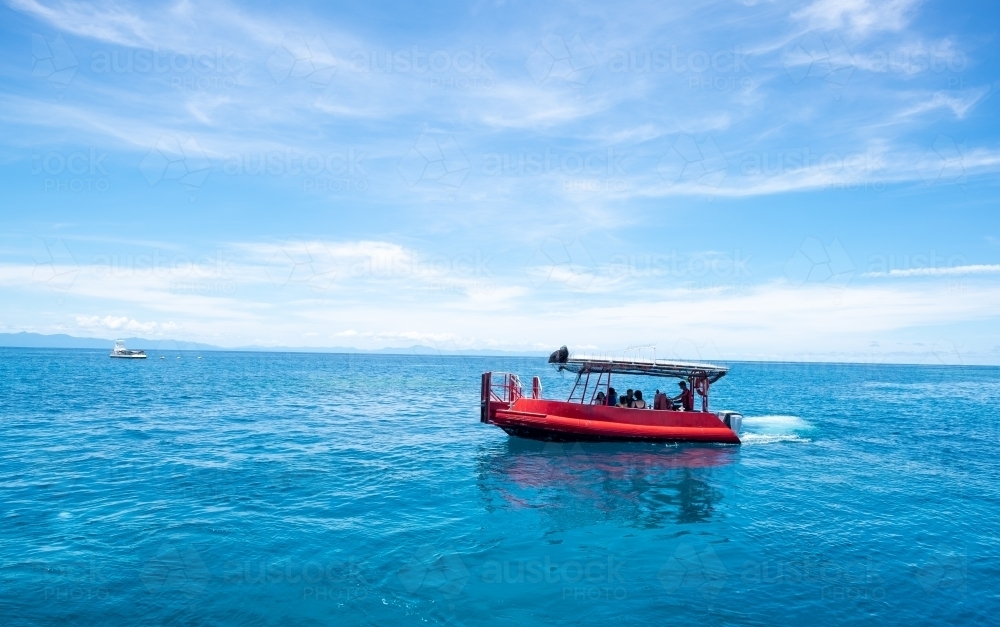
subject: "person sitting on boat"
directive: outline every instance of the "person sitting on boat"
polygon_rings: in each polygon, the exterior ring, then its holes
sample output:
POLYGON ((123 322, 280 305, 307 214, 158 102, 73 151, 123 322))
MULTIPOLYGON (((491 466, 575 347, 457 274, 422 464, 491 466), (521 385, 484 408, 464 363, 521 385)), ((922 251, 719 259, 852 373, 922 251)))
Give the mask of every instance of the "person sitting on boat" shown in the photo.
POLYGON ((653 410, 674 410, 673 404, 669 397, 663 392, 657 390, 654 396, 653 410))
POLYGON ((647 405, 643 399, 641 390, 636 390, 634 395, 633 408, 640 409, 646 409, 647 405))
POLYGON ((616 406, 618 402, 618 398, 616 390, 612 387, 609 387, 608 392, 606 399, 606 405, 612 407, 616 406))
POLYGON ((596 396, 592 404, 597 405, 605 405, 606 403, 605 393, 603 391, 599 391, 596 396))
POLYGON ((629 389, 625 394, 619 397, 616 407, 623 408, 629 408, 631 405, 631 398, 633 394, 633 390, 629 389))
POLYGON ((694 399, 692 390, 687 387, 687 383, 684 381, 680 381, 679 384, 681 391, 680 395, 672 400, 675 402, 679 402, 683 411, 694 411, 694 399))

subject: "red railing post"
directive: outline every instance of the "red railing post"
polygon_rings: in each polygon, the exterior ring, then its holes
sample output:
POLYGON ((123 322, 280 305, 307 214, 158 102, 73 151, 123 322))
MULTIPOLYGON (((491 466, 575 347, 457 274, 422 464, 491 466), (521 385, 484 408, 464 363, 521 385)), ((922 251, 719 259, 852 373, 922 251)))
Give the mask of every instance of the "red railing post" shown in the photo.
POLYGON ((491 378, 492 372, 487 372, 482 374, 481 391, 481 422, 486 423, 489 421, 489 410, 491 397, 492 383, 491 378))

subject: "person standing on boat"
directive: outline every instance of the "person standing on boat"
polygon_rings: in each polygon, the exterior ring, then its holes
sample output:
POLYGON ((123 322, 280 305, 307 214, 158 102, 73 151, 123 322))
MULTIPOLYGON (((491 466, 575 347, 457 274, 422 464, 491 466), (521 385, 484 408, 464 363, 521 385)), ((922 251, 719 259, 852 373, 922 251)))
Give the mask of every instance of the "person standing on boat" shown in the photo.
POLYGON ((618 401, 618 397, 616 392, 613 387, 608 387, 608 393, 606 399, 607 406, 613 407, 617 405, 618 401))
POLYGON ((694 399, 692 390, 687 387, 687 383, 682 380, 679 384, 681 391, 680 395, 673 400, 680 403, 683 410, 686 411, 694 411, 694 399))

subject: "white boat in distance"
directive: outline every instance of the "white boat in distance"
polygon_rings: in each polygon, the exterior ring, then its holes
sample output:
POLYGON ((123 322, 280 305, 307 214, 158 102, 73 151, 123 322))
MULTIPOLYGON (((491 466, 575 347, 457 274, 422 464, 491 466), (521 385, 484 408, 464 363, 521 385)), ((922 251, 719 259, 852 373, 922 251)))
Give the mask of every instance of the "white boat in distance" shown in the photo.
POLYGON ((145 351, 141 350, 131 350, 126 348, 125 344, 125 340, 120 339, 115 341, 115 345, 109 357, 116 358, 145 359, 147 357, 145 351))

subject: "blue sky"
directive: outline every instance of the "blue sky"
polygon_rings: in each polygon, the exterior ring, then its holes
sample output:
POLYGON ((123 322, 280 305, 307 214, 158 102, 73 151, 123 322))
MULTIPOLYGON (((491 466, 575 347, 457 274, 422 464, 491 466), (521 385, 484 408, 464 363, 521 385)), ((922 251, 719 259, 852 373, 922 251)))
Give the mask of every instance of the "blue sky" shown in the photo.
POLYGON ((1 7, 0 180, 0 331, 185 339, 226 345, 482 348, 543 351, 564 344, 608 353, 642 345, 660 356, 711 359, 826 359, 874 362, 1000 363, 1000 256, 997 8, 992 3, 846 0, 621 4, 591 3, 351 4, 87 3, 16 0, 1 7))

